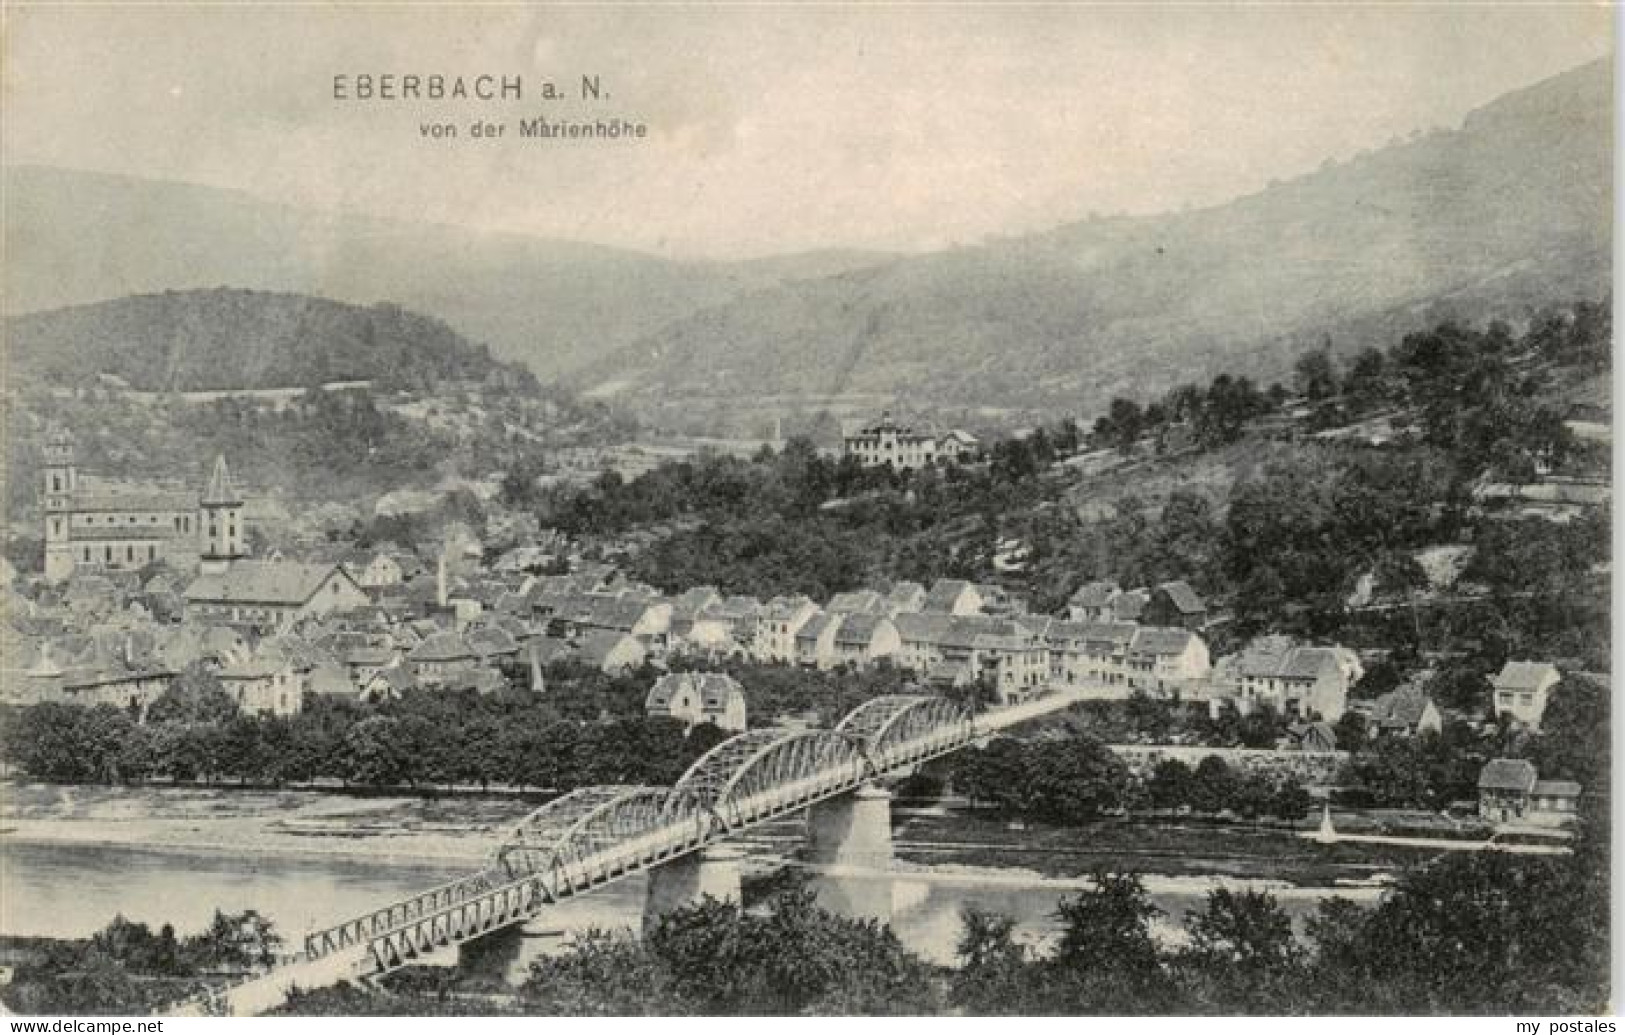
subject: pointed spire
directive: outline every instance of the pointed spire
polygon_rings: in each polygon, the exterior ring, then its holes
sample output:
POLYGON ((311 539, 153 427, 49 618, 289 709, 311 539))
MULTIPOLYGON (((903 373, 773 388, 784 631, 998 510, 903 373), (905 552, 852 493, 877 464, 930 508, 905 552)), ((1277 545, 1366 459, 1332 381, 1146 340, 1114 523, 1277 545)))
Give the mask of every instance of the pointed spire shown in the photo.
POLYGON ((216 459, 210 479, 201 502, 205 506, 239 505, 243 502, 234 484, 223 455, 219 455, 216 459))

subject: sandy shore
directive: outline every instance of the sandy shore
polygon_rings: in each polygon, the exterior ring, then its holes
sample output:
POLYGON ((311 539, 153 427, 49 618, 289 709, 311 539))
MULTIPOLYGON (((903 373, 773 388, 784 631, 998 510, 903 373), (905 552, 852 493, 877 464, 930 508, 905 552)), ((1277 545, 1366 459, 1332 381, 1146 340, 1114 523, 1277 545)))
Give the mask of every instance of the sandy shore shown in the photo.
POLYGON ((245 791, 189 788, 88 788, 0 784, 0 841, 10 844, 98 846, 169 851, 332 857, 400 864, 480 864, 488 859, 504 831, 531 808, 516 800, 429 800, 406 798, 358 798, 314 792, 245 791))

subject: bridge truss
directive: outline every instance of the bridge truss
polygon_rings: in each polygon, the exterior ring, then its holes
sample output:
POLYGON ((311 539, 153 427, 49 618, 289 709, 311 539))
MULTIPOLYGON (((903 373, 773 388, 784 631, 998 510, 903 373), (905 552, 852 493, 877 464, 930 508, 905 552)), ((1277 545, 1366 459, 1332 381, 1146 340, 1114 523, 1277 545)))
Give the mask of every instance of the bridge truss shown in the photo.
MULTIPOLYGON (((534 810, 509 831, 484 870, 308 935, 302 951, 286 966, 211 998, 232 1013, 232 993, 325 965, 347 977, 374 978, 431 953, 535 916, 548 905, 727 838, 748 827, 788 816, 818 801, 855 790, 867 783, 905 776, 919 764, 965 747, 994 729, 1066 706, 1065 694, 973 718, 945 698, 928 695, 890 695, 869 700, 844 717, 833 730, 751 729, 718 744, 695 762, 673 787, 608 785, 577 789, 534 810)), ((238 997, 238 1003, 262 1002, 265 989, 238 997)))

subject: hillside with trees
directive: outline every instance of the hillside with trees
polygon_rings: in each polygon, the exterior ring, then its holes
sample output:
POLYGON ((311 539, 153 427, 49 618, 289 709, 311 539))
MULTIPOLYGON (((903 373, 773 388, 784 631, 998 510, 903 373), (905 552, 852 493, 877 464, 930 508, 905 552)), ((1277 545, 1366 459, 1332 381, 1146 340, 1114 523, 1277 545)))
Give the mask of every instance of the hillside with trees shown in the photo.
POLYGON ((1539 306, 1607 290, 1611 270, 1612 85, 1608 63, 1598 61, 1504 97, 1470 114, 1460 127, 1426 132, 1220 206, 1192 212, 1132 218, 1100 217, 1035 235, 914 257, 830 277, 790 282, 711 307, 657 331, 581 375, 583 384, 615 384, 628 404, 669 414, 709 413, 720 420, 751 395, 786 396, 814 411, 849 393, 899 397, 914 403, 1072 410, 1101 408, 1113 394, 1170 387, 1193 374, 1263 376, 1326 334, 1340 352, 1421 324, 1499 318, 1520 322, 1539 306))
POLYGON ((47 383, 63 387, 91 387, 110 382, 145 392, 302 388, 337 381, 371 381, 382 390, 424 390, 444 381, 492 381, 519 390, 535 390, 537 381, 525 367, 494 360, 488 347, 471 342, 439 320, 386 304, 363 307, 312 296, 219 288, 141 295, 9 318, 5 327, 11 377, 23 385, 47 383))

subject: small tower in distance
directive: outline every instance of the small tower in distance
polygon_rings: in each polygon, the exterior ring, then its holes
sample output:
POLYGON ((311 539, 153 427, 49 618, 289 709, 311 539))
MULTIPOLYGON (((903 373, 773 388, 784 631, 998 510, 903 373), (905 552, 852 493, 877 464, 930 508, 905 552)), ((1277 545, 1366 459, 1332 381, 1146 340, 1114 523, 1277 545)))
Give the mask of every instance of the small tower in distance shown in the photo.
POLYGON ((43 449, 44 458, 42 496, 44 516, 45 570, 46 578, 52 582, 59 582, 71 576, 74 566, 70 535, 72 495, 77 489, 76 459, 73 438, 65 428, 57 427, 48 432, 43 449))
POLYGON ((233 561, 245 556, 244 539, 245 529, 242 516, 243 500, 233 481, 223 456, 218 456, 200 505, 199 529, 201 538, 200 556, 202 572, 214 574, 223 573, 233 561))

